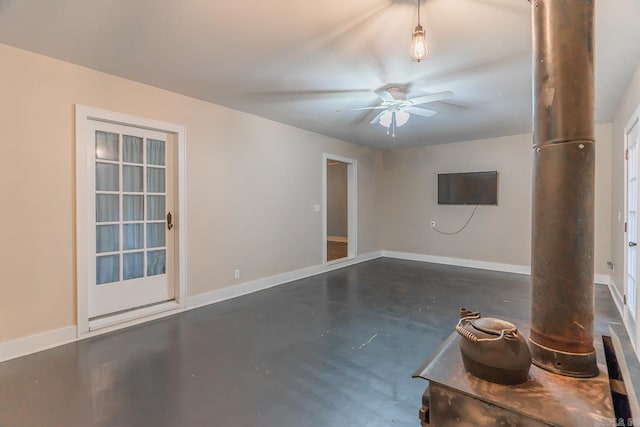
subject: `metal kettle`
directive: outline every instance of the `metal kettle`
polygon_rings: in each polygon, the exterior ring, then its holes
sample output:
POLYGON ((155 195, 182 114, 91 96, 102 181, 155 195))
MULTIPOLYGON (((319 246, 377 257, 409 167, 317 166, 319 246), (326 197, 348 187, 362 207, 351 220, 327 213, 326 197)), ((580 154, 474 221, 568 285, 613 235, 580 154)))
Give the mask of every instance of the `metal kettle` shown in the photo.
POLYGON ((475 376, 490 382, 508 385, 520 384, 526 381, 532 361, 530 351, 524 338, 518 332, 516 326, 509 322, 494 318, 483 318, 479 312, 473 312, 461 307, 460 314, 460 319, 455 329, 460 335, 459 344, 465 369, 475 376))

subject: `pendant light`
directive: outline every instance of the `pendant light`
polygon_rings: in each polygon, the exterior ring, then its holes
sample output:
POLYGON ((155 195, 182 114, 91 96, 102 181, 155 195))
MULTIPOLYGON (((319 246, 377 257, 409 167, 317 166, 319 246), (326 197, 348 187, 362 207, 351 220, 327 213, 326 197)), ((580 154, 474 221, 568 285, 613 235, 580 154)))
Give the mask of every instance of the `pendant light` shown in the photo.
POLYGON ((417 13, 418 21, 414 31, 412 37, 410 48, 410 55, 412 60, 419 63, 421 61, 427 58, 428 54, 428 49, 423 28, 420 23, 420 4, 421 0, 417 0, 417 13))

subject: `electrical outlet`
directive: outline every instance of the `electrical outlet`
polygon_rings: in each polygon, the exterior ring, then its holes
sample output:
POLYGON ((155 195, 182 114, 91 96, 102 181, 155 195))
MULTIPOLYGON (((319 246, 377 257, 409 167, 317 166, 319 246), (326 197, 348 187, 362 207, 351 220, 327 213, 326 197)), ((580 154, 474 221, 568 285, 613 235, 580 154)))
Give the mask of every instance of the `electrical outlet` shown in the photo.
POLYGON ((431 221, 431 227, 434 228, 436 227, 436 221, 431 221))
POLYGON ((235 269, 234 272, 234 277, 235 279, 239 279, 240 277, 240 269, 235 269))

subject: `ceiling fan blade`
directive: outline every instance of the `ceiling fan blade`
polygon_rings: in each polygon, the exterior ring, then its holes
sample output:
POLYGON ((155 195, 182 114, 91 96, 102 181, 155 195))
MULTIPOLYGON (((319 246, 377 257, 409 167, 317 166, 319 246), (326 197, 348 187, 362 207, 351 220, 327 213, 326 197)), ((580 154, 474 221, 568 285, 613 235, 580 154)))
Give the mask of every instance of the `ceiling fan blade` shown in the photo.
POLYGON ((384 101, 388 101, 392 102, 396 100, 395 99, 391 93, 389 91, 385 90, 376 90, 375 92, 377 96, 381 98, 384 101))
POLYGON ((430 106, 435 108, 440 113, 444 112, 458 113, 469 109, 469 107, 465 105, 457 103, 453 103, 445 101, 436 101, 430 106))
POLYGON ((438 113, 437 112, 432 110, 422 108, 414 107, 410 107, 406 109, 408 113, 424 117, 431 117, 438 113))
POLYGON ((419 105, 423 104, 452 98, 454 95, 454 93, 450 91, 444 91, 446 92, 441 92, 430 95, 422 96, 410 99, 409 102, 413 105, 419 105))
POLYGON ((247 99, 259 102, 292 102, 312 100, 333 99, 349 96, 360 96, 360 94, 367 95, 371 95, 371 90, 367 89, 342 89, 316 90, 312 89, 310 90, 270 91, 254 92, 248 92, 244 94, 247 99))
POLYGON ((367 110, 365 110, 353 115, 353 119, 349 123, 354 126, 369 122, 371 114, 371 112, 367 110))
POLYGON ((373 120, 370 121, 370 124, 374 124, 378 123, 381 117, 386 111, 382 111, 377 115, 376 116, 373 120))
POLYGON ((469 64, 460 64, 457 69, 449 67, 437 73, 426 73, 421 75, 414 79, 414 81, 428 81, 431 85, 439 83, 450 83, 464 80, 470 78, 470 76, 485 75, 490 75, 501 70, 518 65, 525 66, 530 69, 531 57, 531 49, 528 50, 489 60, 485 62, 468 65, 469 64))
POLYGON ((361 12, 356 16, 347 17, 342 25, 330 30, 322 35, 319 39, 313 40, 302 46, 298 51, 310 54, 314 53, 333 43, 339 43, 344 40, 349 38, 350 35, 360 30, 372 19, 384 12, 392 6, 392 2, 386 1, 381 1, 377 6, 367 7, 365 11, 361 12))
POLYGON ((337 110, 337 112, 355 111, 362 110, 374 110, 383 109, 387 107, 381 106, 373 106, 371 107, 367 107, 351 108, 347 109, 337 110))

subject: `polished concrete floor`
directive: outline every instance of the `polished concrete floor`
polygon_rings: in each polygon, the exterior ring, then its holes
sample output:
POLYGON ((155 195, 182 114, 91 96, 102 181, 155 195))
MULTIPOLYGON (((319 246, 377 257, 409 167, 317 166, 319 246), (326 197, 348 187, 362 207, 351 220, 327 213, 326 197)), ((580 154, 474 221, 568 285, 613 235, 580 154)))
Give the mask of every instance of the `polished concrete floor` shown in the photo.
MULTIPOLYGON (((0 364, 0 426, 119 426, 358 427, 418 426, 417 413, 425 383, 410 376, 453 330, 461 306, 482 311, 485 316, 528 319, 530 285, 528 276, 382 258, 298 281, 239 298, 0 364)), ((607 324, 621 321, 606 287, 596 286, 596 331, 607 334, 607 324)))

